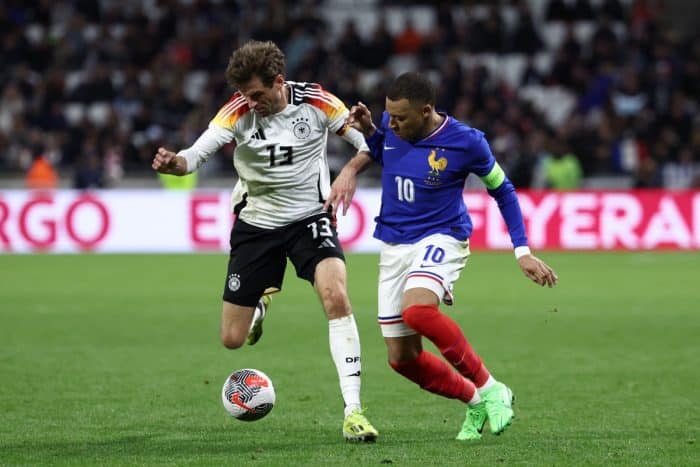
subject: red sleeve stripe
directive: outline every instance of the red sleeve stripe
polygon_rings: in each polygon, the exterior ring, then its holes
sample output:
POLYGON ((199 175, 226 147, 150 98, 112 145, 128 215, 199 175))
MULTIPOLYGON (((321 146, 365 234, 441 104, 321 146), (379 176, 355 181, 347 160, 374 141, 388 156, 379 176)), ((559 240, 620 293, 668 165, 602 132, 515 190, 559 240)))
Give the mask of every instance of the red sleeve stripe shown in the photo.
POLYGON ((241 105, 245 103, 245 98, 237 92, 226 105, 224 105, 220 110, 218 114, 225 116, 235 112, 241 105))

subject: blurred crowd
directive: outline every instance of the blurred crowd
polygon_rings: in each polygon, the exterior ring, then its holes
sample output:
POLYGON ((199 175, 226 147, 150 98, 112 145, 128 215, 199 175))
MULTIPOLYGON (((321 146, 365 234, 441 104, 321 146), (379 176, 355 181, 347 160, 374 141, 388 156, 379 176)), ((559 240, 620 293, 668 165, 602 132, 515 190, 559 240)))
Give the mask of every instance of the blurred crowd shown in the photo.
MULTIPOLYGON (((51 186, 68 178, 74 188, 117 187, 124 176, 150 173, 150 161, 158 145, 177 150, 192 143, 232 92, 222 75, 232 50, 250 38, 276 41, 287 54, 287 79, 319 82, 350 105, 362 99, 378 118, 384 104, 384 89, 404 62, 429 74, 439 86, 438 107, 486 133, 498 159, 518 187, 574 189, 593 179, 625 180, 629 187, 682 189, 700 186, 700 33, 683 34, 665 20, 663 2, 656 0, 549 0, 540 14, 534 15, 529 1, 475 2, 359 2, 379 20, 368 34, 351 14, 334 15, 333 11, 352 11, 353 1, 102 0, 4 0, 0 6, 0 173, 26 176, 30 186, 51 186), (428 31, 417 28, 408 14, 400 29, 388 28, 386 10, 392 8, 428 8, 435 23, 428 31), (531 98, 533 90, 556 90, 573 103, 554 119, 531 98), (515 81, 492 71, 485 58, 516 57, 525 62, 515 81), (541 33, 553 23, 565 31, 554 45, 541 33), (575 31, 583 23, 593 29, 584 41, 575 31), (374 86, 363 85, 368 75, 377 77, 374 86)), ((207 167, 204 174, 231 175, 232 145, 227 145, 207 167)), ((334 144, 328 150, 337 167, 348 155, 348 149, 334 144)))

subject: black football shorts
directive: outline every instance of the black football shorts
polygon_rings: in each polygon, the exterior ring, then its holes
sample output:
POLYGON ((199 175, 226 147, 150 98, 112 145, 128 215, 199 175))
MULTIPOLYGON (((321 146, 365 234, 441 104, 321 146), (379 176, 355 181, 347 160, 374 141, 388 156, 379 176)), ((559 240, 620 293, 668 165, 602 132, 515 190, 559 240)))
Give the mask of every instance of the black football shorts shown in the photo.
POLYGON ((288 257, 294 266, 298 277, 305 279, 313 285, 316 266, 325 258, 334 257, 344 260, 343 252, 338 238, 334 220, 330 215, 325 213, 316 215, 277 229, 264 229, 246 223, 238 219, 232 229, 230 239, 230 254, 226 279, 224 287, 223 300, 240 306, 255 306, 264 292, 271 290, 281 290, 288 257))

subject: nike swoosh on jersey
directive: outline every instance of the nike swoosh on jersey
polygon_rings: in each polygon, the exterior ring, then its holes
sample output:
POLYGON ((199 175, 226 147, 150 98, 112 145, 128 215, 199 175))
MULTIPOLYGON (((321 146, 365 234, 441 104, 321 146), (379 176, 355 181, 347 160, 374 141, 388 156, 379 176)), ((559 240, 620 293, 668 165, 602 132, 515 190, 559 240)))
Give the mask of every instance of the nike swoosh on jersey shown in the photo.
POLYGON ((388 150, 392 150, 397 149, 397 147, 393 147, 384 145, 383 148, 385 151, 388 150))
POLYGON ((439 266, 439 264, 422 264, 418 267, 423 268, 429 268, 439 266))

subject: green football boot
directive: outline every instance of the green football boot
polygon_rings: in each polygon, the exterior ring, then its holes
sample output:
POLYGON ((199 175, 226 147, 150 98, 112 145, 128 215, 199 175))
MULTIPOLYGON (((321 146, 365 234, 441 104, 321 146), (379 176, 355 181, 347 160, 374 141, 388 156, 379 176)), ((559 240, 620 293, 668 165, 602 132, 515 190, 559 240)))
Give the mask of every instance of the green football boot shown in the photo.
POLYGON ((461 430, 456 437, 456 439, 461 441, 468 440, 480 440, 482 436, 482 431, 487 419, 487 414, 484 400, 472 406, 468 406, 466 412, 466 416, 463 424, 461 430))
POLYGON ((510 425, 514 417, 514 412, 512 408, 514 400, 514 396, 511 390, 503 383, 498 382, 481 394, 482 401, 485 403, 485 408, 488 418, 490 429, 493 434, 499 435, 510 425))

